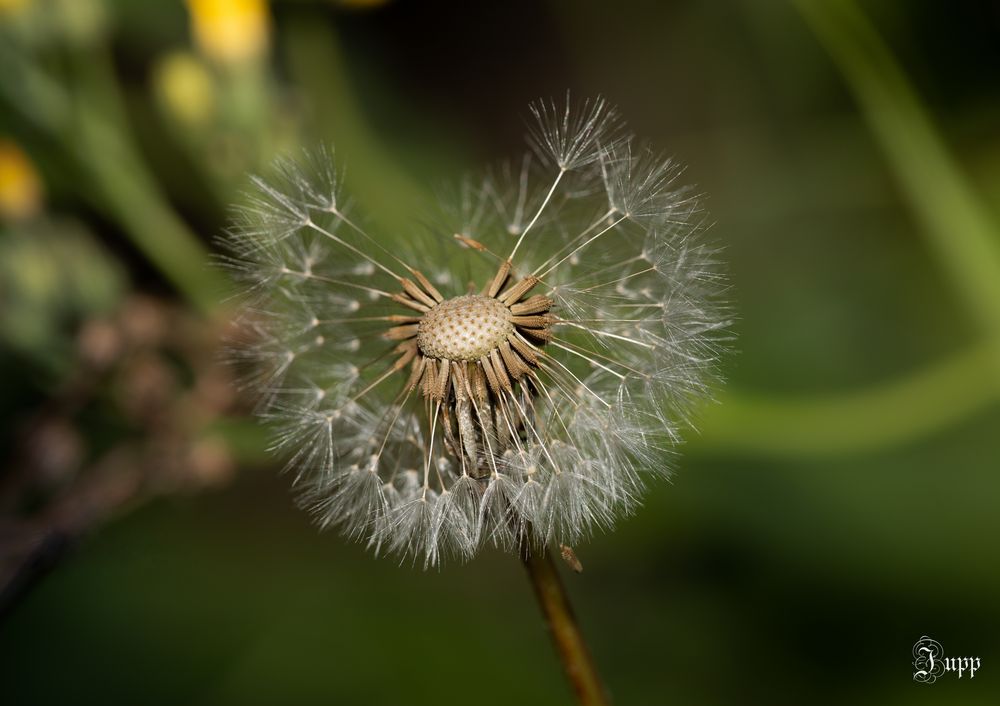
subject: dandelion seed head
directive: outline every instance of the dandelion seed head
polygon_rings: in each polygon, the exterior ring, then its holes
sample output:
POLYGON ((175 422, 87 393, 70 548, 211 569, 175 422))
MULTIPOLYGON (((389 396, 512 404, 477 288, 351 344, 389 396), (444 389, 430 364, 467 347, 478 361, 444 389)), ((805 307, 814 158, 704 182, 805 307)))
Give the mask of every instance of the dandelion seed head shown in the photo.
POLYGON ((426 312, 417 325, 417 347, 422 354, 431 358, 455 361, 476 361, 487 355, 509 337, 514 329, 511 310, 495 298, 481 295, 465 295, 443 301, 426 312))
POLYGON ((524 541, 574 544, 637 508, 647 479, 667 474, 674 447, 698 403, 710 394, 728 323, 716 252, 701 239, 704 224, 693 191, 679 183, 680 168, 627 136, 615 112, 599 99, 574 106, 541 101, 533 106, 532 153, 460 183, 432 227, 391 248, 348 208, 332 153, 323 150, 300 161, 283 160, 269 179, 257 178, 228 236, 227 265, 245 287, 242 338, 233 342, 233 360, 247 370, 245 385, 259 395, 259 414, 275 428, 274 450, 285 455, 301 500, 323 527, 336 527, 374 549, 434 566, 449 557, 465 561, 487 543, 515 551, 524 541))

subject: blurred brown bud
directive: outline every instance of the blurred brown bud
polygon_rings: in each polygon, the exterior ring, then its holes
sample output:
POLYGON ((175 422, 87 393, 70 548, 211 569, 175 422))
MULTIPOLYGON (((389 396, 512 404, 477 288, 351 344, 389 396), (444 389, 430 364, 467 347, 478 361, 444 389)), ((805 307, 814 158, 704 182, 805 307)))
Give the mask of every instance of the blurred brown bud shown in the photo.
POLYGON ((151 353, 139 355, 129 361, 122 372, 118 391, 119 403, 127 415, 137 422, 157 422, 167 412, 174 396, 178 391, 178 382, 170 364, 159 356, 151 353))
POLYGON ((219 414, 231 408, 235 402, 236 394, 236 388, 235 383, 225 370, 220 366, 206 371, 196 379, 194 393, 199 405, 210 413, 219 414))
POLYGON ((80 356, 88 366, 99 369, 107 369, 121 356, 123 345, 121 333, 113 323, 105 319, 93 319, 84 323, 77 338, 77 345, 80 356))
POLYGON ((138 347, 154 347, 160 344, 167 336, 169 328, 168 313, 165 306, 151 298, 142 296, 133 296, 127 301, 120 314, 120 318, 122 330, 129 344, 138 347))
POLYGON ((24 450, 28 467, 33 470, 32 485, 50 487, 64 482, 75 475, 81 463, 84 451, 84 443, 80 433, 65 420, 59 419, 50 419, 32 431, 26 439, 24 450))
POLYGON ((227 445, 222 439, 210 437, 198 441, 191 447, 188 460, 188 470, 194 483, 200 486, 207 486, 216 487, 228 483, 235 474, 235 462, 227 445))

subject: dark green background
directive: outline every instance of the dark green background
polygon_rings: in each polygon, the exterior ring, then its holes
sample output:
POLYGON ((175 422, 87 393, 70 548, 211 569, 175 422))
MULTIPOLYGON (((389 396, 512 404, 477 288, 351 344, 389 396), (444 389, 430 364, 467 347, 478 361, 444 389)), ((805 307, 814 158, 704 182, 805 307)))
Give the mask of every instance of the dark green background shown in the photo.
MULTIPOLYGON (((632 128, 688 165, 685 177, 706 193, 716 241, 724 246, 738 311, 736 353, 726 358, 724 406, 704 413, 705 434, 682 449, 673 481, 652 486, 643 509, 612 532, 576 549, 586 571, 565 579, 616 704, 770 703, 991 704, 1000 700, 1000 568, 995 545, 1000 532, 1000 406, 993 402, 899 442, 878 440, 877 428, 913 411, 902 407, 872 421, 876 442, 854 445, 852 419, 830 416, 813 443, 801 443, 802 425, 770 426, 759 449, 724 424, 728 399, 821 401, 895 382, 984 338, 929 241, 881 141, 828 53, 795 7, 783 2, 565 2, 395 2, 371 11, 346 11, 332 3, 274 2, 273 82, 294 89, 301 144, 331 139, 349 166, 349 184, 363 211, 399 238, 432 185, 521 149, 527 102, 539 96, 602 94, 618 106, 632 128), (934 685, 913 684, 910 649, 926 633, 942 643, 948 655, 980 656, 983 667, 973 681, 947 675, 934 685)), ((568 704, 571 698, 516 558, 489 552, 472 563, 423 572, 367 553, 332 534, 319 535, 294 505, 276 464, 262 461, 246 467, 226 490, 157 500, 95 531, 0 624, 0 703, 198 704, 568 704)), ((987 2, 879 2, 860 5, 921 95, 936 132, 996 224, 1000 191, 1000 11, 987 2)), ((160 53, 189 42, 184 8, 173 2, 119 3, 110 42, 143 154, 189 225, 208 242, 224 223, 223 203, 186 178, 188 156, 177 156, 149 96, 149 68, 160 53)), ((50 209, 77 214, 128 272, 132 287, 169 295, 171 289, 115 228, 83 205, 71 182, 50 185, 50 209)), ((4 104, 0 125, 30 147, 49 173, 61 157, 4 104)), ((0 387, 43 374, 21 355, 5 359, 0 387)), ((996 371, 975 384, 997 390, 996 371)), ((23 412, 5 405, 5 427, 23 412)))

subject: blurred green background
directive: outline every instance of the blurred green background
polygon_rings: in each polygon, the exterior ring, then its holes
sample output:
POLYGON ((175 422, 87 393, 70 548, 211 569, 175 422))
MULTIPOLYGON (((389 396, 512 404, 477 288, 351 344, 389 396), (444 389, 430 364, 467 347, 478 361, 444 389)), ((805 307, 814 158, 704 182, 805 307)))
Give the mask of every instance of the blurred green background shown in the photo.
POLYGON ((794 0, 773 2, 378 2, 318 0, 0 0, 0 450, 0 702, 136 704, 555 704, 572 700, 518 561, 497 552, 434 572, 399 566, 309 525, 216 356, 226 323, 225 283, 207 261, 249 171, 264 170, 274 155, 329 141, 347 166, 349 192, 389 240, 407 236, 436 190, 488 161, 522 151, 526 104, 539 96, 605 95, 635 129, 688 165, 685 177, 703 191, 733 279, 739 352, 724 361, 729 382, 678 456, 675 480, 652 487, 643 510, 577 551, 586 571, 565 578, 615 703, 996 704, 1000 699, 1000 568, 995 547, 1000 531, 1000 84, 1000 9, 988 2, 794 0), (982 658, 975 680, 947 675, 931 686, 913 683, 910 648, 922 634, 942 642, 946 655, 982 658))

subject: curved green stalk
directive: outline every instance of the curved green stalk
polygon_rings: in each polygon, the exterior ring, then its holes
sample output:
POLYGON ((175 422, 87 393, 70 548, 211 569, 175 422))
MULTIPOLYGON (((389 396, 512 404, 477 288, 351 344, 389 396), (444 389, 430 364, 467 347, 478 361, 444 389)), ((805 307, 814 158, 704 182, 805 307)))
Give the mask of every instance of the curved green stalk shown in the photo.
POLYGON ((996 349, 994 345, 983 344, 963 352, 946 361, 905 376, 899 380, 881 384, 856 392, 818 399, 782 400, 770 397, 730 394, 703 413, 702 433, 691 440, 690 446, 706 453, 756 454, 773 457, 808 458, 838 456, 868 452, 893 445, 911 442, 975 414, 1000 400, 1000 381, 996 376, 996 349))
POLYGON ((1000 340, 1000 231, 988 211, 951 157, 935 130, 928 113, 900 67, 870 22, 851 0, 793 0, 794 5, 830 54, 859 105, 910 205, 923 224, 928 243, 943 264, 965 306, 990 338, 1000 340))
POLYGON ((923 105, 877 32, 852 0, 792 0, 796 8, 832 56, 861 109, 908 201, 923 225, 923 231, 935 256, 941 261, 961 302, 986 336, 985 343, 928 368, 864 390, 826 398, 785 400, 731 393, 717 406, 705 411, 702 435, 691 443, 696 449, 784 457, 816 457, 861 453, 911 441, 964 419, 1000 401, 1000 231, 938 136, 923 105))
POLYGON ((366 211, 378 214, 378 221, 386 230, 405 231, 414 227, 411 215, 427 202, 428 193, 402 170, 363 115, 352 88, 337 34, 325 25, 292 17, 284 25, 289 70, 294 81, 315 103, 315 113, 324 117, 317 126, 321 138, 335 145, 351 145, 353 158, 349 160, 351 177, 366 211))

